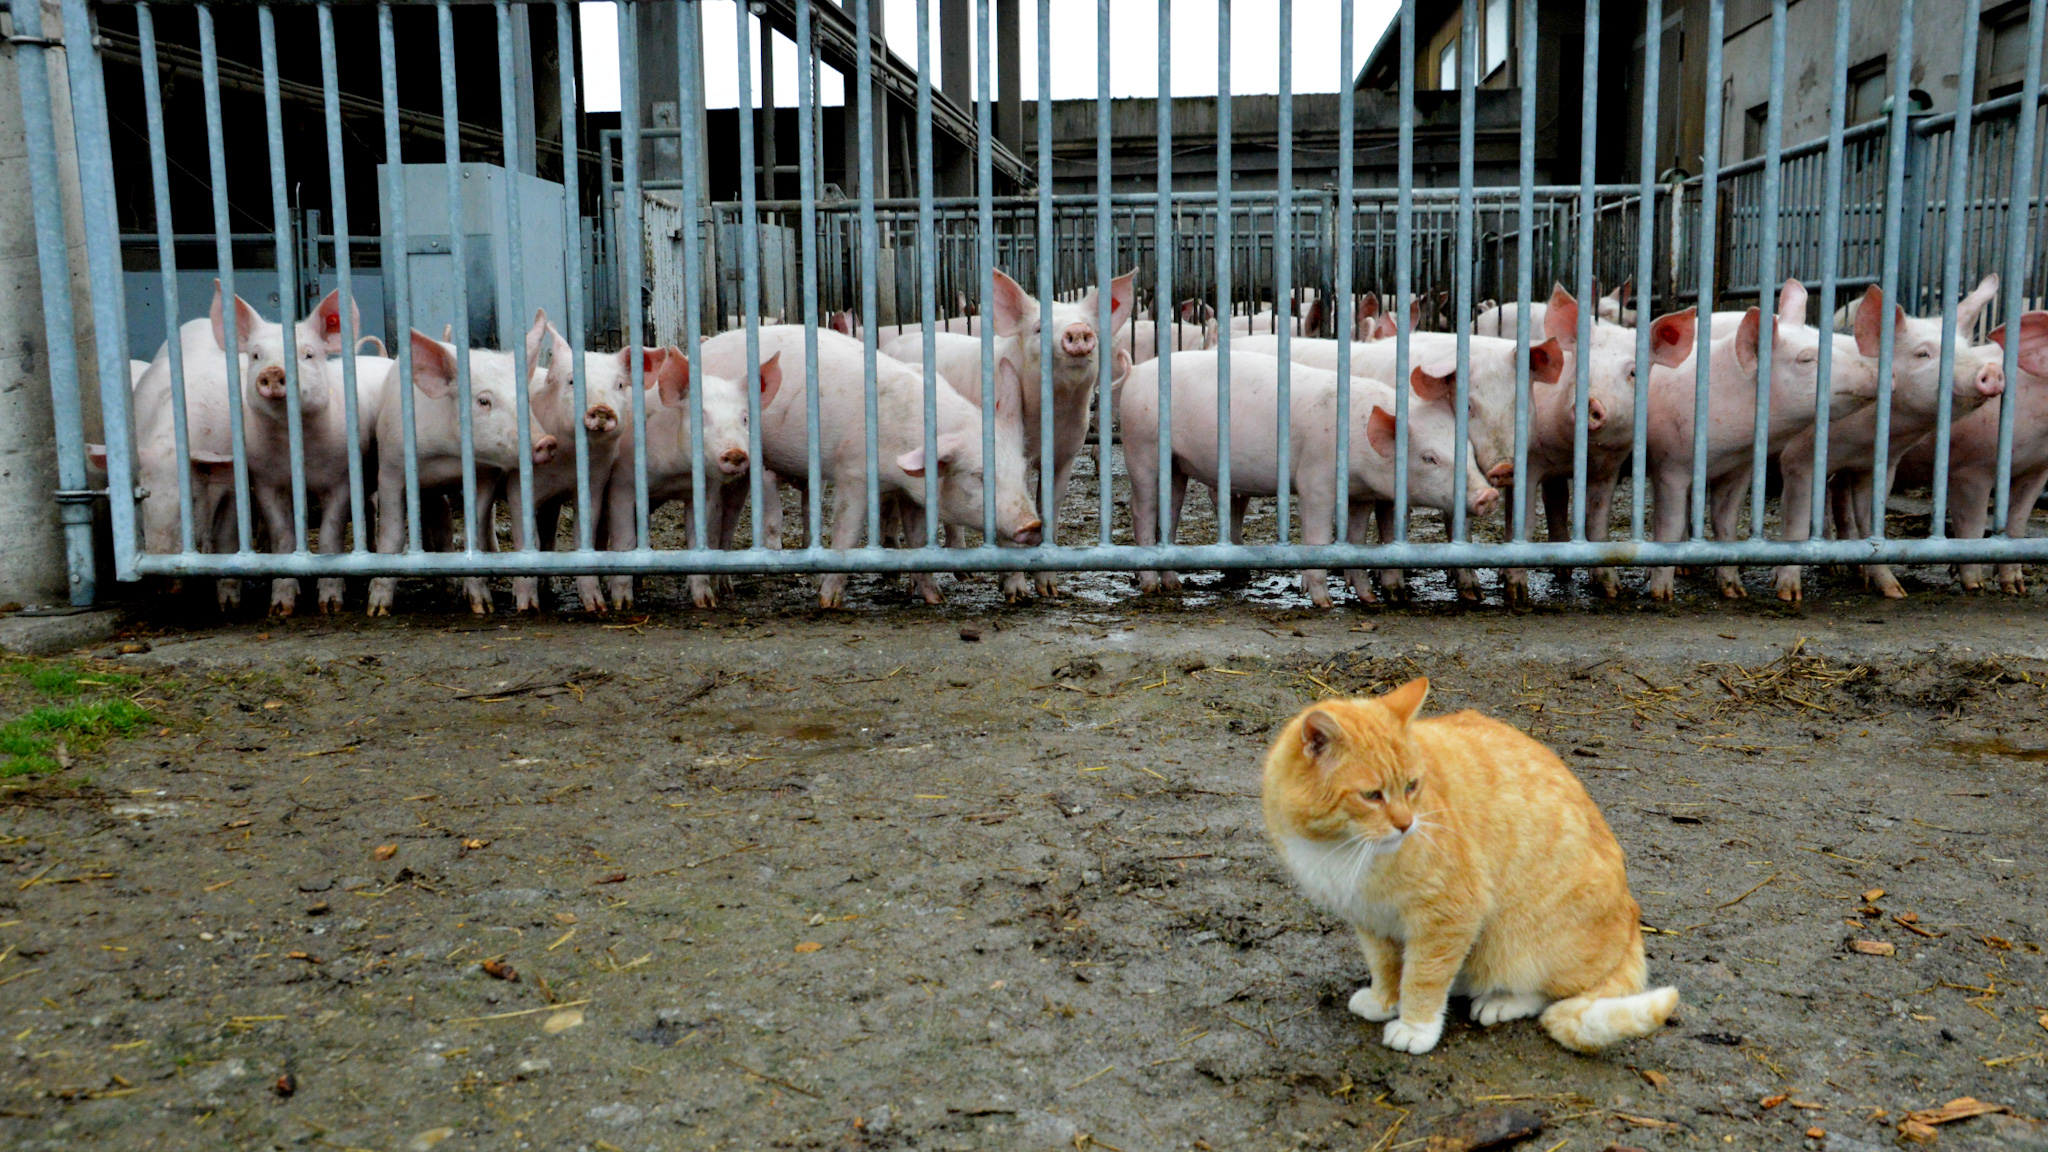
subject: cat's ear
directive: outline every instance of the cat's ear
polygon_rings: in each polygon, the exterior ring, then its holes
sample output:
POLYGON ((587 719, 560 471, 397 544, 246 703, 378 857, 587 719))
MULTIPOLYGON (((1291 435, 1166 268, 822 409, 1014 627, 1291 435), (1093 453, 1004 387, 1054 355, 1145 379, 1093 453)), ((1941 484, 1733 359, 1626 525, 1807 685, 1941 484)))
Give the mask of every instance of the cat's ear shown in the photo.
POLYGON ((1419 677, 1392 690, 1380 698, 1380 702, 1391 710, 1405 723, 1412 721, 1422 706, 1429 690, 1429 682, 1426 677, 1419 677))
POLYGON ((1341 724, 1332 713, 1317 707, 1304 716, 1300 736, 1304 755, 1313 761, 1322 762, 1342 748, 1346 738, 1341 724))

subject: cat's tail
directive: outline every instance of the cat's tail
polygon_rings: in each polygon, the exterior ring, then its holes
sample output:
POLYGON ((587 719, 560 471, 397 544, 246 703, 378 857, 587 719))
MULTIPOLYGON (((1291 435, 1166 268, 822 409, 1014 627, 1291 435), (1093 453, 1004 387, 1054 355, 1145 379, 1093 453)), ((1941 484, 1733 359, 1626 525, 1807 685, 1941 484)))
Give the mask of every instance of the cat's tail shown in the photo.
POLYGON ((1679 1003, 1677 989, 1669 986, 1648 991, 1618 996, 1580 996, 1554 1002, 1541 1014, 1540 1022, 1553 1038, 1563 1046, 1579 1052, 1592 1052, 1619 1041, 1649 1035, 1662 1028, 1679 1003))

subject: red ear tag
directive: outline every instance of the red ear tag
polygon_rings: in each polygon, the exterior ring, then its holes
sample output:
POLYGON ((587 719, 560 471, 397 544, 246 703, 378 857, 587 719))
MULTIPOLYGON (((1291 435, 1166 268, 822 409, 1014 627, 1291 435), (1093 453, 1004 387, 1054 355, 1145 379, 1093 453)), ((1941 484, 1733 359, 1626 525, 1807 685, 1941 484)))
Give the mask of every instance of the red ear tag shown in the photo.
POLYGON ((325 326, 326 330, 330 332, 338 332, 340 328, 339 315, 336 311, 335 313, 331 313, 326 317, 325 326))

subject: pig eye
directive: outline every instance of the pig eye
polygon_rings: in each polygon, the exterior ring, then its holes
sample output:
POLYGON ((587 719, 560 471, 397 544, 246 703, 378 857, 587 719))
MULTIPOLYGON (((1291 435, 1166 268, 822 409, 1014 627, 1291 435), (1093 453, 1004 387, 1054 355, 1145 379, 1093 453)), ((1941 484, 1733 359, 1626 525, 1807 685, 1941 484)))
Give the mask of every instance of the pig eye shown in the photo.
POLYGON ((1436 453, 1430 452, 1423 453, 1423 461, 1432 466, 1439 466, 1442 462, 1441 458, 1436 453))
POLYGON ((477 403, 480 407, 488 409, 492 406, 492 402, 491 397, 487 394, 480 394, 477 398, 477 403))

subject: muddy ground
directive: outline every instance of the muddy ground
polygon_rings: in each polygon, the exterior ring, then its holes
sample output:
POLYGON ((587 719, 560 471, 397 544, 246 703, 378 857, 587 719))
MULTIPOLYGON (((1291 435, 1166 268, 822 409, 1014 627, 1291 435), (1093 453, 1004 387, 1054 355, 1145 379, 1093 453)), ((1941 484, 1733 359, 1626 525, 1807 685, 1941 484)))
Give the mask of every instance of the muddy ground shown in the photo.
MULTIPOLYGON (((138 613, 126 639, 148 653, 87 652, 88 680, 118 665, 156 721, 0 796, 0 1147, 463 1149, 1416 1148, 1495 1107, 1544 1125, 1526 1148, 1890 1147, 1903 1114, 1966 1095, 2048 1117, 2048 920, 2044 598, 1967 597, 1930 586, 1888 605, 1839 580, 1798 610, 1771 601, 1589 604, 1560 596, 1530 614, 1444 605, 1309 612, 1270 575, 1248 589, 1139 601, 1121 576, 1079 580, 1074 599, 1006 608, 984 578, 930 610, 882 580, 856 580, 851 612, 817 614, 795 579, 749 579, 715 612, 673 608, 674 582, 651 581, 652 612, 600 621, 447 616, 438 588, 407 585, 404 616, 221 622, 182 606, 138 613), (1276 723, 1319 695, 1384 687, 1418 672, 1433 677, 1432 708, 1478 707, 1513 720, 1563 753, 1601 804, 1628 854, 1656 978, 1683 990, 1680 1018, 1661 1034, 1589 1058, 1562 1051, 1527 1020, 1488 1030, 1455 1022, 1431 1055, 1396 1055, 1343 1007, 1365 970, 1348 936, 1290 889, 1260 833, 1255 768, 1276 723)), ((2043 1148, 2048 1126, 1995 1115, 1944 1126, 1946 1147, 2043 1148)), ((20 673, 0 677, 7 716, 36 702, 20 673)))

